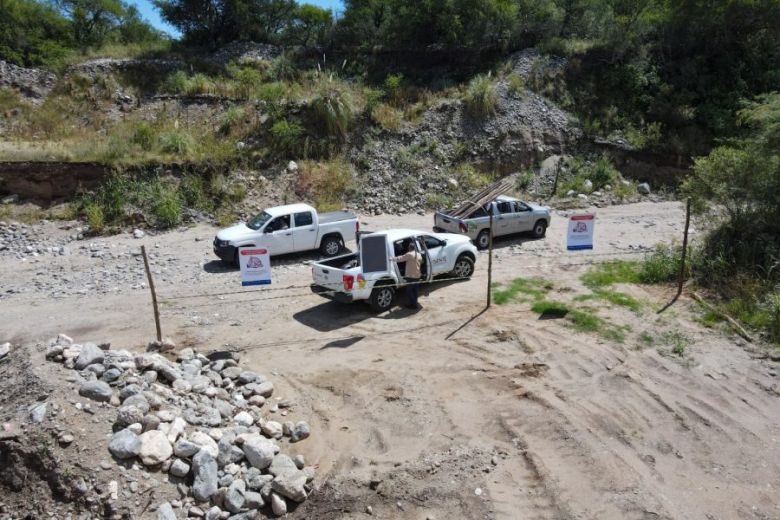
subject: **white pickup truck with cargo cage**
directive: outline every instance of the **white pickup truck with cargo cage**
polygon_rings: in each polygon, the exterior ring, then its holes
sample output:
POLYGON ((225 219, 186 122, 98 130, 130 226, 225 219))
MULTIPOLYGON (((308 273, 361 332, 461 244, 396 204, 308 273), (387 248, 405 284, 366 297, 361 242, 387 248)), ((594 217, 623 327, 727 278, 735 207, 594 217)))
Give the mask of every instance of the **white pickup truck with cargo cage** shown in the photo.
POLYGON ((535 238, 544 238, 551 219, 550 207, 537 206, 508 196, 499 196, 495 200, 477 208, 464 218, 457 218, 450 215, 445 211, 437 211, 434 216, 434 230, 463 234, 469 237, 479 249, 487 249, 490 243, 489 222, 491 211, 493 215, 493 237, 497 237, 529 232, 535 238))
POLYGON ((261 247, 267 249, 271 256, 319 249, 324 256, 333 257, 343 250, 347 242, 354 240, 359 229, 359 222, 354 214, 344 211, 319 214, 313 207, 306 204, 293 204, 269 208, 246 222, 218 231, 213 244, 214 253, 225 262, 238 264, 238 247, 261 247))
POLYGON ((367 301, 375 312, 384 312, 392 307, 397 290, 404 285, 405 263, 396 263, 390 259, 408 252, 409 243, 413 243, 423 258, 421 269, 424 282, 431 282, 436 276, 447 275, 453 278, 468 279, 473 273, 478 252, 467 236, 454 234, 425 232, 405 229, 395 229, 362 235, 359 242, 359 251, 312 264, 313 283, 310 287, 314 293, 339 302, 367 301))

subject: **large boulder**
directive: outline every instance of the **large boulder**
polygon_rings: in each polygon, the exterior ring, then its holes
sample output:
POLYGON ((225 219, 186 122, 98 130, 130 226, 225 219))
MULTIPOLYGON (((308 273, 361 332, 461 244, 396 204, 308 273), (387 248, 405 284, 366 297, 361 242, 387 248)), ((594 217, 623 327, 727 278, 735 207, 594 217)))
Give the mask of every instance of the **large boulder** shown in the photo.
POLYGON ((219 448, 215 440, 207 434, 199 431, 196 431, 189 435, 188 440, 193 443, 199 445, 201 448, 206 450, 212 457, 216 459, 219 454, 219 448))

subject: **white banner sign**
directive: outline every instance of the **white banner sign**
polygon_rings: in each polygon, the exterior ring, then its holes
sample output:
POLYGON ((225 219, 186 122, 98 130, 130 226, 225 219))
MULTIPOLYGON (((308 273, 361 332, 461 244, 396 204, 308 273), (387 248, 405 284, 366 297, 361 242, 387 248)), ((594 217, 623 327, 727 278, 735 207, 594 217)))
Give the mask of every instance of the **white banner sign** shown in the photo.
POLYGON ((241 277, 241 286, 264 285, 271 284, 271 271, 270 256, 268 250, 263 248, 239 248, 239 257, 241 277))
POLYGON ((595 218, 595 214, 581 214, 577 215, 573 215, 569 218, 567 238, 567 250, 580 250, 593 249, 593 237, 595 218))

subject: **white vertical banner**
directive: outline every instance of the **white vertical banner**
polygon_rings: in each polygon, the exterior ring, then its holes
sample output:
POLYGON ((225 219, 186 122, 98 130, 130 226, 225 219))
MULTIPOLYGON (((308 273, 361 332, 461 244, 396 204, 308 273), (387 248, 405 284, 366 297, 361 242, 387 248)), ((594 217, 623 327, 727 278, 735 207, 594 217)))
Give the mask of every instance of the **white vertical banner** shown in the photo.
POLYGON ((242 286, 265 285, 271 284, 271 271, 270 256, 268 250, 263 248, 239 248, 239 260, 242 286))
POLYGON ((595 221, 595 214, 579 214, 569 217, 567 239, 567 250, 584 250, 593 249, 593 237, 595 221))

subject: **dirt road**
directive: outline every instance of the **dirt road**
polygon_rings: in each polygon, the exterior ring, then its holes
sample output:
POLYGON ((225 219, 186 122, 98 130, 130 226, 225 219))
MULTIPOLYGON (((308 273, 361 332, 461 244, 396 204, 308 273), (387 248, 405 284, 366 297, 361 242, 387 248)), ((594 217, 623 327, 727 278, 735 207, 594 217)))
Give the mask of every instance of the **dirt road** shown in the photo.
MULTIPOLYGON (((201 295, 239 291, 238 273, 215 262, 210 248, 215 229, 201 225, 138 240, 125 236, 92 240, 113 254, 95 258, 87 252, 32 261, 4 259, 0 271, 0 341, 33 342, 63 332, 86 339, 109 338, 113 344, 141 349, 154 333, 148 290, 141 287, 140 258, 132 255, 143 242, 151 251, 162 307, 164 333, 179 343, 204 350, 237 349, 252 367, 273 374, 281 397, 292 397, 312 418, 312 437, 296 447, 319 466, 316 492, 293 515, 308 518, 365 518, 368 505, 376 518, 589 518, 704 518, 780 518, 780 412, 776 364, 758 357, 727 334, 702 327, 686 300, 659 318, 654 312, 670 297, 671 288, 620 287, 643 304, 637 312, 608 304, 598 306, 598 314, 627 330, 623 344, 569 329, 564 320, 540 320, 526 302, 495 306, 484 312, 487 257, 478 258, 476 275, 467 282, 434 284, 423 291, 420 313, 399 308, 377 317, 360 305, 347 306, 328 302, 308 293, 311 256, 275 259, 273 287, 241 294, 201 295), (682 345, 684 356, 669 353, 682 345)), ((599 209, 594 253, 565 253, 565 218, 556 214, 546 240, 501 240, 496 247, 494 282, 505 283, 517 277, 541 276, 550 282, 554 299, 572 301, 586 291, 578 278, 594 262, 610 258, 640 258, 637 252, 681 235, 682 211, 677 203, 647 203, 599 209)), ((364 228, 403 227, 430 228, 431 216, 362 218, 364 228)), ((67 233, 50 224, 45 233, 67 233)))

